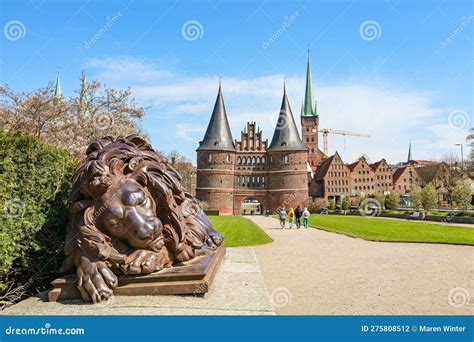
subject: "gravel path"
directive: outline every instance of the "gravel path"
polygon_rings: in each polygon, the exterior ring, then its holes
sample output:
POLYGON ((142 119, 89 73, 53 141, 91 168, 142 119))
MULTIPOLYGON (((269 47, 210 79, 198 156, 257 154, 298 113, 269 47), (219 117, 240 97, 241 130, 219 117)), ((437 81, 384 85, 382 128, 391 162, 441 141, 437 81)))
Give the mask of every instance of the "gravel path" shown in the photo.
POLYGON ((273 238, 274 243, 255 247, 255 251, 267 286, 278 314, 346 314, 377 315, 392 314, 396 315, 427 314, 465 315, 474 313, 474 247, 436 244, 372 242, 315 229, 280 229, 277 219, 261 216, 251 216, 252 220, 261 227, 273 238))

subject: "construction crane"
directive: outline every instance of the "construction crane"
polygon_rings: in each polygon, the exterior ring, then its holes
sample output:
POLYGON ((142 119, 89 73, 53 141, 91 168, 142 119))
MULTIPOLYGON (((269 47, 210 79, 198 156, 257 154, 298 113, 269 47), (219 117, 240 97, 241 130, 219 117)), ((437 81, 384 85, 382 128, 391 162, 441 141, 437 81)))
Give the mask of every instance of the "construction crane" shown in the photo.
MULTIPOLYGON (((352 136, 365 137, 370 138, 370 135, 367 134, 357 133, 347 131, 330 129, 321 129, 317 131, 324 134, 323 135, 323 151, 327 156, 328 154, 328 134, 336 134, 346 136, 352 136)), ((345 148, 345 139, 344 141, 344 150, 345 148)))

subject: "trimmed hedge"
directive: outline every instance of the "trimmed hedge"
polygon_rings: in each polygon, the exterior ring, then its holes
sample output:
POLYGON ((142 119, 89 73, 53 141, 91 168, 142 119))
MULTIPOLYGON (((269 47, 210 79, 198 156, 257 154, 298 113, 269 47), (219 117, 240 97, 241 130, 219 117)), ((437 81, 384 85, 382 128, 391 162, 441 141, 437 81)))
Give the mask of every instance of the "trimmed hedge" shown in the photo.
POLYGON ((49 287, 49 282, 55 277, 63 258, 63 248, 65 228, 68 216, 67 201, 71 188, 72 178, 77 161, 69 155, 67 151, 47 145, 34 137, 0 132, 0 270, 0 293, 5 291, 10 285, 17 286, 26 284, 28 293, 33 293, 49 287))

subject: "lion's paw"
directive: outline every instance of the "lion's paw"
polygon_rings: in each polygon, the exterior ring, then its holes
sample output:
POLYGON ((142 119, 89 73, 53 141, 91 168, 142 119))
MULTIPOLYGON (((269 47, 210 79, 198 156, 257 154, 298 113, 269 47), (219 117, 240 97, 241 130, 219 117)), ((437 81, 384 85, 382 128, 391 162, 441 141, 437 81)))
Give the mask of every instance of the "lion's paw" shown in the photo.
POLYGON ((91 301, 95 303, 108 300, 109 298, 113 296, 113 289, 118 285, 118 280, 114 273, 110 270, 104 262, 100 261, 92 262, 83 257, 81 261, 81 266, 77 268, 77 277, 78 281, 77 285, 82 297, 86 301, 91 301))
POLYGON ((131 254, 127 256, 125 263, 120 266, 121 270, 126 274, 146 274, 155 272, 160 270, 169 265, 170 261, 168 255, 164 251, 156 252, 148 250, 136 250, 131 254))

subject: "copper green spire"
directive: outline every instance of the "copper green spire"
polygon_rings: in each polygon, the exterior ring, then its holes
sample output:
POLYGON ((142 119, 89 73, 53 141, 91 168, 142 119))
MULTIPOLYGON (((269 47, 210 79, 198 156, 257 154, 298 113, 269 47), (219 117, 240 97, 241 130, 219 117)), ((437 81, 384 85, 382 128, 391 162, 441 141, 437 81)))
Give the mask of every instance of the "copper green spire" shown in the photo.
POLYGON ((304 116, 311 116, 315 115, 313 108, 312 101, 313 103, 312 94, 312 90, 311 71, 309 53, 309 49, 308 51, 307 71, 306 78, 306 85, 304 103, 304 116))
POLYGON ((62 96, 62 90, 61 83, 59 75, 59 73, 58 71, 55 87, 54 97, 57 99, 61 98, 62 96))
POLYGON ((407 162, 409 162, 409 161, 413 160, 412 157, 412 152, 411 143, 411 139, 409 143, 409 148, 407 162))
POLYGON ((86 109, 87 103, 86 105, 87 97, 87 85, 86 74, 86 70, 84 69, 81 76, 81 85, 79 101, 79 114, 87 116, 88 114, 87 107, 86 109))

